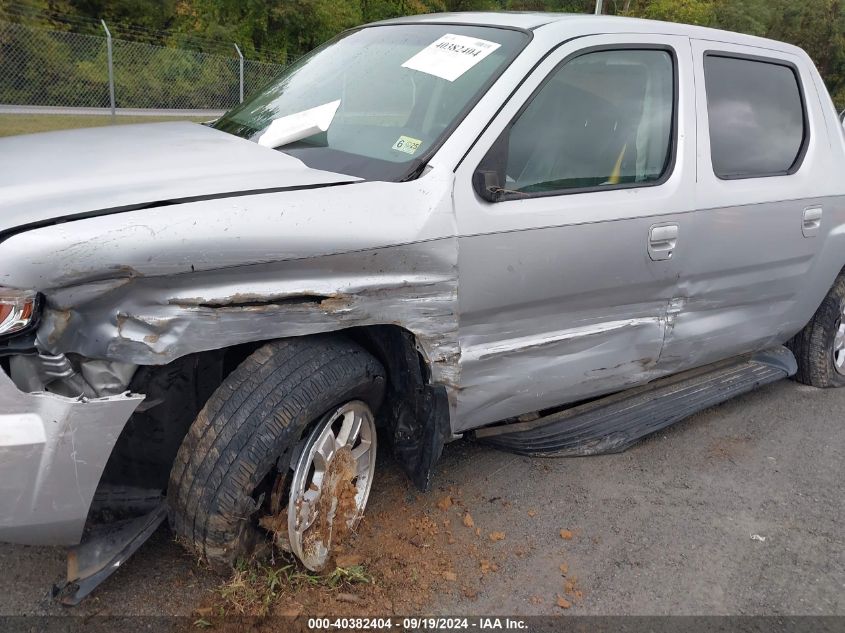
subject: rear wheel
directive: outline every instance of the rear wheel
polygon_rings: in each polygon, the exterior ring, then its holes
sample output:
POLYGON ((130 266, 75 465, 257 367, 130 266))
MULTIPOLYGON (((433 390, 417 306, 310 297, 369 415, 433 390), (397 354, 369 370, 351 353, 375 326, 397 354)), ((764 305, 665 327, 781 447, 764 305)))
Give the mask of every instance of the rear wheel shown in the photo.
POLYGON ((225 379, 201 411, 180 448, 172 470, 168 490, 171 526, 178 538, 219 571, 225 571, 239 560, 249 556, 270 537, 297 554, 310 569, 321 570, 330 560, 332 550, 361 517, 370 491, 376 446, 373 413, 382 401, 385 372, 377 360, 355 343, 341 338, 320 337, 277 341, 259 348, 225 379))
POLYGON ((840 275, 811 320, 794 338, 789 344, 798 362, 798 372, 795 378, 803 383, 821 388, 845 386, 845 273, 840 275))

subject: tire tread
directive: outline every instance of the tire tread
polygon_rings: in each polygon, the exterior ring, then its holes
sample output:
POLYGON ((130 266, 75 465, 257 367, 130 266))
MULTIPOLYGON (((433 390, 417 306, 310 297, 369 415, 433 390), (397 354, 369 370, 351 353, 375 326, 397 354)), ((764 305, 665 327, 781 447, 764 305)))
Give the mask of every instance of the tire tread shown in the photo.
POLYGON ((248 519, 255 506, 250 494, 282 453, 298 441, 307 426, 327 411, 349 399, 361 398, 376 409, 383 395, 384 371, 378 361, 354 342, 338 337, 275 340, 263 346, 246 359, 223 381, 197 416, 179 450, 171 472, 168 495, 170 525, 178 538, 214 568, 222 571, 231 567, 239 557, 247 555, 254 534, 250 534, 248 519))
POLYGON ((798 370, 793 379, 804 384, 820 388, 839 387, 845 385, 845 376, 836 371, 831 351, 831 345, 841 312, 840 307, 845 299, 845 272, 841 272, 810 321, 788 344, 797 360, 798 370))

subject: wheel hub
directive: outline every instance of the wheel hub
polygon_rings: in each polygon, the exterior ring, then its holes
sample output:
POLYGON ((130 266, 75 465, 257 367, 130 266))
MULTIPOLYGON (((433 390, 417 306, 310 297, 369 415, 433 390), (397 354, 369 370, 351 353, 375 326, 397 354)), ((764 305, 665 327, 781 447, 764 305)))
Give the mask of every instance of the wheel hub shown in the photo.
POLYGON ((353 401, 343 405, 322 419, 306 439, 294 467, 288 506, 288 533, 291 549, 309 570, 320 571, 328 564, 332 551, 357 524, 363 513, 372 483, 372 474, 375 466, 376 434, 373 414, 364 402, 353 401))

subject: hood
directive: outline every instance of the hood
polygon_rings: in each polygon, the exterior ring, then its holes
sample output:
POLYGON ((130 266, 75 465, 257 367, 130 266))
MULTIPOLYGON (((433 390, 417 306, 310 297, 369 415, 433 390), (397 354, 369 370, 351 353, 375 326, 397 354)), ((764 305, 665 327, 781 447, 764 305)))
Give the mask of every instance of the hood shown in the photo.
POLYGON ((0 231, 62 217, 133 205, 140 205, 200 196, 211 196, 266 189, 273 190, 354 182, 359 178, 309 168, 298 159, 238 137, 196 123, 173 122, 133 125, 121 125, 34 134, 0 139, 0 231))

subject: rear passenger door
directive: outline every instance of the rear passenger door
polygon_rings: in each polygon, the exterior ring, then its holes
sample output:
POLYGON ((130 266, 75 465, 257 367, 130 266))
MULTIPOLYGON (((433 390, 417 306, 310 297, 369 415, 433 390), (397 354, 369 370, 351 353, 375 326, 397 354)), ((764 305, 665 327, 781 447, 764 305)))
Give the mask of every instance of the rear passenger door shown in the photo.
POLYGON ((464 159, 456 172, 455 201, 459 235, 460 383, 457 406, 457 431, 640 384, 659 374, 658 358, 685 248, 685 213, 693 208, 695 139, 692 77, 688 38, 667 36, 616 34, 575 39, 556 48, 528 75, 464 159), (495 201, 481 197, 471 181, 483 173, 503 194, 495 201))
POLYGON ((691 223, 687 256, 681 275, 678 311, 668 332, 661 362, 684 369, 782 343, 808 319, 802 292, 821 241, 818 237, 825 210, 821 200, 814 199, 814 176, 829 154, 822 114, 812 80, 802 58, 775 51, 693 39, 692 44, 696 74, 698 142, 696 201, 699 206, 691 223))

